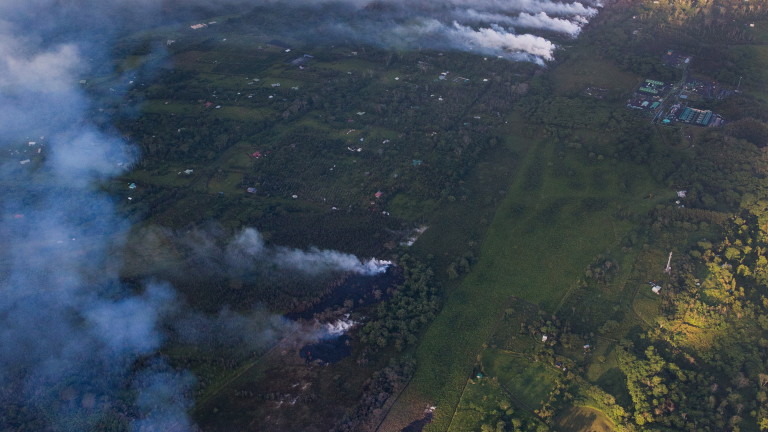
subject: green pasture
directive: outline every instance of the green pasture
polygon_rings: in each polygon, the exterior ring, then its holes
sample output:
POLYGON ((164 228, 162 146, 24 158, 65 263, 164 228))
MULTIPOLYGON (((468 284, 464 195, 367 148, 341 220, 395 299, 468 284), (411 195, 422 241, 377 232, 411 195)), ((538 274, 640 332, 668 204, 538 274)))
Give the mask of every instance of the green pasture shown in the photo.
POLYGON ((469 379, 448 431, 452 432, 476 431, 481 429, 482 425, 490 425, 495 427, 500 420, 508 424, 513 423, 521 424, 524 420, 528 423, 535 423, 539 421, 534 414, 518 408, 512 403, 512 399, 502 387, 497 380, 491 378, 469 379))
MULTIPOLYGON (((450 289, 442 312, 427 331, 417 352, 419 364, 431 366, 418 370, 411 386, 422 394, 432 395, 446 409, 437 411, 430 430, 442 430, 450 419, 450 407, 456 404, 467 375, 482 344, 489 340, 511 297, 515 296, 536 304, 546 311, 554 311, 595 256, 617 246, 632 226, 630 222, 613 216, 620 208, 640 213, 647 211, 653 203, 642 198, 658 188, 644 170, 632 165, 609 159, 588 158, 581 152, 561 152, 553 140, 539 139, 515 176, 515 183, 498 209, 481 248, 481 259, 460 285, 450 289), (449 352, 453 362, 444 361, 449 352)), ((596 302, 605 303, 604 299, 594 298, 596 302)))
POLYGON ((615 426, 611 420, 600 411, 589 407, 574 407, 566 411, 556 418, 556 430, 563 432, 614 432, 615 426))
MULTIPOLYGON (((615 246, 594 258, 589 267, 601 267, 600 262, 607 260, 613 263, 611 269, 604 280, 599 281, 586 276, 586 271, 581 275, 581 282, 572 286, 557 307, 557 313, 560 318, 568 321, 573 332, 584 334, 592 332, 597 328, 602 336, 620 338, 623 333, 619 331, 622 323, 628 317, 632 299, 637 284, 635 280, 634 264, 638 254, 632 248, 615 246)), ((573 347, 573 352, 581 356, 581 346, 573 347)))
POLYGON ((633 309, 641 319, 650 325, 654 325, 657 317, 661 315, 661 299, 659 295, 653 294, 650 290, 650 286, 646 286, 641 287, 641 288, 634 300, 633 305, 633 309))
POLYGON ((211 114, 218 118, 229 119, 239 121, 249 121, 260 120, 266 118, 271 119, 275 117, 274 111, 265 107, 253 108, 238 106, 230 106, 223 104, 220 109, 213 110, 211 114))
POLYGON ((202 104, 193 104, 176 101, 150 100, 142 105, 142 111, 146 113, 157 114, 188 115, 197 114, 201 112, 204 108, 202 104))
POLYGON ((597 87, 621 94, 629 94, 631 89, 638 83, 640 77, 628 72, 621 70, 611 62, 603 59, 590 50, 585 50, 580 47, 574 47, 565 54, 567 58, 557 68, 553 70, 551 76, 558 94, 577 94, 582 92, 588 87, 597 87))
POLYGON ((592 382, 598 381, 602 375, 612 368, 616 368, 618 364, 615 354, 616 343, 605 339, 599 339, 594 345, 593 343, 592 352, 593 360, 586 369, 585 377, 592 382))
MULTIPOLYGON (((745 50, 749 49, 754 55, 754 59, 753 68, 757 77, 757 81, 750 84, 748 88, 750 93, 761 99, 764 102, 768 102, 768 91, 765 85, 760 85, 768 81, 768 45, 764 44, 741 48, 745 50)), ((764 36, 766 40, 768 40, 768 36, 764 36)), ((762 34, 767 34, 764 30, 762 34)))
POLYGON ((323 62, 321 68, 345 73, 350 72, 354 74, 362 74, 371 76, 378 75, 381 68, 381 65, 374 65, 369 61, 351 56, 352 57, 339 59, 331 62, 323 62))
POLYGON ((456 412, 453 422, 447 431, 458 431, 479 430, 483 423, 487 422, 489 417, 488 412, 498 410, 500 403, 508 399, 504 391, 495 381, 488 379, 482 379, 480 380, 469 380, 456 412))
POLYGON ((539 311, 537 307, 520 299, 511 299, 508 304, 504 312, 504 316, 503 320, 499 322, 493 335, 489 341, 490 348, 497 348, 509 351, 523 355, 528 354, 533 354, 538 346, 540 346, 540 340, 538 340, 526 331, 521 331, 521 326, 533 322, 538 316, 539 311))
POLYGON ((396 217, 410 221, 416 221, 425 214, 431 213, 437 205, 437 201, 432 199, 426 200, 411 196, 406 191, 399 193, 392 198, 389 203, 390 212, 396 217))
POLYGON ((173 58, 174 67, 178 69, 190 69, 199 72, 211 72, 216 65, 215 61, 216 61, 219 55, 211 51, 188 50, 174 55, 173 58))
POLYGON ((236 75, 220 73, 205 73, 201 72, 198 79, 203 80, 207 83, 207 87, 213 90, 235 90, 245 92, 252 91, 278 81, 277 80, 266 83, 262 77, 259 77, 260 81, 249 85, 254 77, 249 77, 250 79, 246 81, 247 75, 236 75))
POLYGON ((483 247, 483 256, 476 269, 465 282, 466 290, 504 295, 514 295, 537 304, 545 310, 554 311, 559 301, 594 257, 616 245, 631 227, 630 222, 612 216, 618 209, 635 207, 639 211, 647 210, 649 204, 642 201, 642 194, 655 186, 644 171, 612 160, 583 160, 580 154, 565 155, 557 163, 545 162, 558 158, 554 153, 554 143, 544 141, 530 158, 516 185, 498 210, 483 247), (628 172, 641 180, 641 184, 627 191, 621 178, 628 172))
POLYGON ((140 169, 135 169, 124 179, 129 182, 135 182, 139 188, 148 185, 153 185, 169 187, 188 187, 196 180, 196 171, 189 175, 182 173, 187 169, 194 169, 194 167, 178 165, 174 165, 166 168, 161 172, 150 172, 140 169))
POLYGON ((537 409, 545 402, 554 385, 557 373, 547 365, 535 362, 526 357, 514 355, 501 350, 487 349, 481 355, 481 361, 482 369, 487 376, 497 378, 502 387, 507 389, 512 395, 529 409, 537 409))

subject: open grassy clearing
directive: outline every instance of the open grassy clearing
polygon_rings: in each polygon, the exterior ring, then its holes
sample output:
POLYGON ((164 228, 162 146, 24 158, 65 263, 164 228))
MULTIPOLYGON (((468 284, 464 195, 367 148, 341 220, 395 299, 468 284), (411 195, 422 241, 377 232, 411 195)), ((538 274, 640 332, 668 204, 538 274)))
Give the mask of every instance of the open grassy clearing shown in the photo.
MULTIPOLYGON (((652 186, 647 179, 642 186, 630 191, 624 191, 617 171, 631 167, 604 166, 617 163, 610 161, 596 161, 580 167, 577 155, 561 159, 563 167, 544 162, 554 157, 552 144, 545 143, 543 148, 539 148, 522 175, 524 176, 499 209, 484 246, 484 256, 475 273, 467 280, 477 286, 492 286, 488 291, 514 295, 538 304, 545 310, 554 310, 560 299, 593 257, 620 241, 631 225, 627 222, 615 218, 611 215, 618 207, 636 207, 643 191, 652 186), (579 255, 584 262, 570 263, 565 258, 579 255)), ((642 172, 637 170, 636 175, 642 176, 642 172)))
POLYGON ((520 299, 515 298, 510 300, 507 308, 504 312, 504 317, 497 327, 492 337, 488 342, 489 348, 504 350, 522 355, 533 354, 540 342, 527 332, 523 330, 523 326, 534 321, 540 312, 536 306, 520 299))
POLYGON ((373 65, 368 61, 358 59, 353 56, 347 59, 342 59, 323 65, 324 68, 345 73, 350 72, 360 74, 373 74, 373 65))
POLYGON ((171 101, 151 100, 146 102, 142 105, 142 109, 145 113, 156 114, 183 115, 189 115, 198 113, 203 110, 202 104, 194 104, 177 101, 171 101))
POLYGON ((757 83, 753 83, 749 89, 750 94, 753 94, 765 102, 768 102, 768 92, 765 85, 759 85, 759 83, 765 83, 768 79, 768 45, 757 45, 748 47, 754 54, 755 69, 759 71, 761 80, 757 83))
POLYGON ((565 432, 611 432, 615 430, 613 422, 600 411, 589 407, 573 407, 565 412, 556 419, 556 426, 558 431, 565 432))
POLYGON ((479 379, 469 379, 456 411, 453 421, 448 429, 449 432, 460 432, 481 430, 482 425, 496 425, 499 420, 514 424, 531 423, 537 423, 538 419, 531 413, 525 410, 514 406, 508 393, 500 384, 498 380, 490 378, 483 378, 479 379))
POLYGON ((558 68, 552 71, 552 78, 555 85, 555 91, 561 94, 577 94, 582 92, 588 87, 596 87, 608 90, 615 94, 624 94, 637 84, 640 78, 635 75, 619 69, 611 62, 596 56, 591 50, 580 47, 574 47, 566 52, 567 59, 561 63, 558 68))
POLYGON ((528 358, 514 355, 498 350, 489 349, 484 351, 481 356, 481 363, 482 369, 488 376, 497 378, 502 387, 505 388, 527 407, 531 409, 538 409, 547 397, 552 389, 557 373, 544 364, 533 362, 528 358))
POLYGON ((505 395, 498 383, 491 380, 470 380, 462 396, 456 411, 455 420, 450 426, 448 432, 455 432, 473 430, 478 430, 485 421, 485 412, 488 411, 498 409, 499 401, 504 399, 505 395))
POLYGON ((595 358, 595 360, 590 363, 586 371, 585 377, 592 382, 596 382, 607 371, 617 366, 617 359, 615 355, 616 342, 605 339, 599 339, 593 348, 592 353, 595 358))

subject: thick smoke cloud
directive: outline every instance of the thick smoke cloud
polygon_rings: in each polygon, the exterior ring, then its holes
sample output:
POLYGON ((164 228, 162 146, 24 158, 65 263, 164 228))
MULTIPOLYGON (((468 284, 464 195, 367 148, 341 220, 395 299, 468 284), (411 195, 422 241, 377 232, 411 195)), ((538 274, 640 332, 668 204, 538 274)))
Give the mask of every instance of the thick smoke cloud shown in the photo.
POLYGON ((518 35, 510 32, 495 24, 489 28, 481 28, 476 30, 458 23, 454 21, 453 28, 449 33, 453 35, 457 40, 464 40, 468 46, 479 46, 483 51, 498 49, 509 51, 527 53, 535 57, 542 58, 546 60, 552 60, 552 54, 555 48, 554 44, 547 39, 529 34, 518 35))

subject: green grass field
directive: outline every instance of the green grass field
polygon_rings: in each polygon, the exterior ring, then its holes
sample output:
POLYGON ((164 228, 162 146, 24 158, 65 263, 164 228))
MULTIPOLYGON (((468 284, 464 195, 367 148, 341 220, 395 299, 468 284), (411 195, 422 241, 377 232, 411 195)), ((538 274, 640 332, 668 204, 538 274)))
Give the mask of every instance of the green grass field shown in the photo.
POLYGON ((582 47, 575 47, 568 52, 568 58, 553 72, 552 77, 555 84, 555 90, 559 93, 581 93, 588 87, 598 87, 614 92, 625 93, 639 82, 639 77, 625 71, 620 70, 610 62, 595 56, 593 52, 586 52, 582 47))
POLYGON ((601 412, 592 408, 586 407, 573 407, 565 412, 556 419, 556 430, 563 432, 611 432, 616 429, 612 421, 601 412))
POLYGON ((500 384, 498 380, 486 378, 469 380, 464 391, 452 422, 448 428, 448 432, 460 432, 481 430, 482 425, 490 425, 495 427, 500 420, 508 424, 513 422, 519 424, 525 423, 535 424, 539 421, 533 414, 515 406, 507 392, 500 384))
POLYGON ((526 407, 533 409, 539 408, 546 399, 552 389, 557 373, 544 364, 533 362, 527 358, 513 355, 497 350, 485 350, 481 356, 482 369, 489 376, 497 378, 500 384, 509 391, 526 407))
POLYGON ((488 342, 512 295, 536 304, 546 311, 553 311, 595 256, 615 246, 631 227, 630 223, 615 218, 613 214, 618 206, 646 212, 651 203, 641 198, 657 188, 642 170, 610 160, 584 160, 580 154, 557 154, 555 142, 540 139, 516 175, 516 182, 498 209, 482 246, 480 261, 462 283, 449 291, 443 311, 428 330, 417 352, 419 369, 403 400, 408 401, 409 393, 436 400, 438 408, 429 430, 445 430, 482 343, 488 342), (633 187, 626 189, 620 175, 629 173, 635 177, 633 187), (564 168, 574 174, 563 176, 564 168), (546 161, 557 161, 558 167, 546 161))
POLYGON ((749 92, 764 101, 768 101, 768 93, 765 87, 766 86, 758 85, 759 82, 765 83, 768 78, 768 45, 755 45, 745 49, 751 49, 755 54, 755 60, 754 69, 758 71, 761 79, 758 83, 754 83, 749 89, 749 92))
POLYGON ((468 383, 456 412, 455 420, 450 426, 449 431, 457 432, 473 430, 478 430, 484 422, 489 420, 488 412, 500 409, 500 402, 509 400, 503 389, 499 386, 497 382, 489 379, 482 379, 480 380, 472 380, 468 383))

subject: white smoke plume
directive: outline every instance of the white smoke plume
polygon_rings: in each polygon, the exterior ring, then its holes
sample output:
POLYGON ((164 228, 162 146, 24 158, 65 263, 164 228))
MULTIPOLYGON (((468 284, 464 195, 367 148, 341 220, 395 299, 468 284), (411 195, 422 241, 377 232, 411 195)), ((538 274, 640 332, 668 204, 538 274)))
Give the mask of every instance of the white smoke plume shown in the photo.
POLYGON ((152 226, 134 232, 131 245, 128 249, 126 262, 131 268, 123 271, 145 277, 169 277, 182 280, 236 277, 240 278, 249 275, 258 275, 266 278, 286 273, 299 277, 331 276, 342 273, 351 273, 363 275, 373 275, 384 273, 392 262, 375 258, 361 259, 351 254, 314 247, 300 249, 267 243, 261 233, 256 228, 245 228, 230 236, 217 225, 211 224, 206 226, 183 232, 152 226))
POLYGON ((455 21, 449 24, 443 23, 434 19, 425 19, 421 21, 394 25, 389 28, 386 33, 381 33, 376 37, 385 38, 383 44, 403 48, 413 45, 427 44, 439 49, 452 49, 476 53, 476 54, 497 56, 515 61, 528 61, 544 65, 544 60, 552 60, 556 44, 542 37, 526 34, 519 35, 494 24, 490 27, 475 28, 463 25, 455 21))
POLYGON ((495 25, 489 28, 474 29, 454 22, 452 28, 447 33, 459 43, 463 42, 467 47, 476 47, 482 52, 487 52, 502 55, 509 52, 514 53, 526 53, 532 56, 546 60, 553 60, 554 43, 542 37, 529 34, 517 35, 495 25))
POLYGON ((521 13, 512 24, 528 28, 535 28, 553 31, 567 34, 576 37, 580 32, 582 26, 586 21, 582 16, 575 16, 573 20, 551 17, 544 12, 536 14, 521 13))
POLYGON ((267 263, 286 270, 297 271, 310 275, 332 272, 346 272, 367 275, 383 273, 392 262, 374 259, 363 261, 353 255, 331 250, 324 250, 313 247, 307 250, 277 246, 266 246, 263 237, 256 229, 246 228, 240 232, 226 248, 226 254, 229 264, 234 268, 244 269, 257 263, 267 263))
POLYGON ((335 321, 324 324, 320 335, 320 339, 331 337, 337 337, 346 334, 350 330, 359 323, 350 319, 348 314, 343 317, 335 321))
MULTIPOLYGON (((494 11, 507 13, 522 12, 536 13, 541 12, 562 16, 569 15, 594 16, 597 12, 598 2, 592 6, 588 6, 581 2, 558 2, 547 0, 446 0, 442 2, 438 1, 429 3, 430 7, 450 6, 456 8, 470 8, 490 12, 494 11)), ((423 5, 427 2, 415 2, 419 6, 423 5)))
MULTIPOLYGON (((507 13, 526 12, 537 13, 541 11, 556 15, 573 15, 594 16, 597 12, 597 8, 602 6, 601 2, 593 1, 583 2, 579 1, 571 2, 560 2, 548 0, 419 0, 328 0, 314 1, 304 0, 304 4, 333 3, 345 3, 358 8, 369 7, 375 4, 392 6, 410 10, 414 16, 432 15, 446 9, 473 9, 491 12, 503 12, 507 13)), ((264 3, 280 4, 287 2, 284 0, 272 0, 264 3)))
POLYGON ((495 13, 479 12, 473 9, 467 9, 462 18, 468 21, 474 21, 484 23, 490 22, 526 28, 530 28, 546 30, 567 34, 574 37, 579 34, 586 19, 580 16, 575 16, 570 19, 551 17, 545 12, 540 12, 537 14, 531 14, 526 12, 522 12, 516 16, 509 16, 495 13))
MULTIPOLYGON (((344 37, 386 46, 395 46, 402 49, 417 48, 449 49, 472 52, 485 55, 495 55, 517 61, 530 61, 542 64, 553 59, 556 43, 536 33, 541 31, 560 33, 576 38, 590 18, 597 15, 599 4, 587 5, 580 2, 558 2, 546 0, 456 0, 426 1, 380 0, 375 2, 348 0, 354 7, 364 10, 374 4, 380 6, 375 12, 361 13, 322 27, 326 30, 334 30, 344 37), (365 31, 369 28, 376 28, 375 32, 365 31)), ((333 20, 345 14, 335 14, 333 20)))

